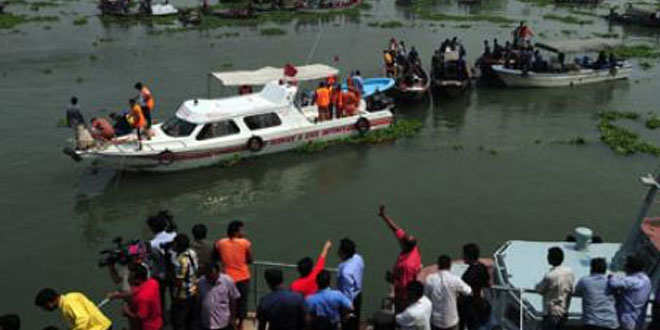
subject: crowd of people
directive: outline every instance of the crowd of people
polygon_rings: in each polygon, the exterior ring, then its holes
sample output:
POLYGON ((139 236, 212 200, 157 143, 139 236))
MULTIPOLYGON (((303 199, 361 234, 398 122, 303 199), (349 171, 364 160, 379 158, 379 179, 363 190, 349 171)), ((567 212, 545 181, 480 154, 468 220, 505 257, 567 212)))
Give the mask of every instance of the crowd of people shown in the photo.
MULTIPOLYGON (((172 329, 243 329, 246 318, 250 283, 256 281, 249 265, 254 261, 252 243, 245 234, 243 221, 233 221, 228 224, 225 237, 214 241, 207 238, 207 227, 201 223, 192 227, 192 238, 178 230, 169 211, 162 211, 145 220, 153 235, 149 241, 132 241, 103 263, 119 289, 108 293, 107 299, 122 301, 122 311, 130 330, 161 330, 167 322, 172 329)), ((393 267, 384 276, 392 286, 390 319, 379 321, 389 329, 432 330, 442 329, 463 330, 483 330, 498 329, 488 293, 491 283, 488 267, 481 261, 479 246, 473 243, 463 245, 463 260, 468 267, 460 277, 451 272, 452 258, 444 253, 437 258, 437 269, 422 275, 422 258, 417 238, 402 228, 387 214, 385 206, 379 206, 378 216, 391 231, 398 242, 400 250, 393 267)), ((326 261, 333 247, 332 241, 326 241, 316 260, 306 256, 297 262, 298 277, 286 286, 282 268, 268 268, 262 274, 271 291, 261 298, 256 309, 259 330, 307 329, 360 330, 365 260, 358 252, 356 243, 347 236, 338 242, 337 256, 340 260, 333 285, 332 274, 326 269, 326 261)), ((605 258, 591 259, 591 274, 576 281, 573 271, 564 265, 564 252, 559 246, 548 249, 547 259, 550 269, 533 289, 543 297, 543 330, 563 329, 567 320, 572 296, 582 297, 582 318, 584 329, 593 330, 613 329, 644 330, 648 302, 653 289, 641 258, 628 256, 625 265, 625 276, 606 275, 608 267, 605 258)), ((71 329, 107 330, 114 325, 101 309, 107 302, 97 305, 80 292, 63 293, 51 288, 43 288, 35 296, 35 304, 47 311, 58 311, 71 329)), ((0 316, 0 330, 20 330, 20 319, 15 315, 0 316)), ((660 329, 660 291, 656 291, 652 325, 648 329, 660 329)), ((44 329, 58 329, 52 326, 44 329)))
POLYGON ((388 47, 383 52, 386 76, 395 78, 399 86, 412 86, 415 84, 425 82, 428 78, 422 67, 421 60, 417 51, 414 46, 408 51, 404 41, 398 41, 394 38, 391 38, 388 47))
POLYGON ((434 79, 455 79, 461 81, 470 78, 470 73, 465 59, 466 53, 465 49, 462 44, 458 40, 456 36, 451 39, 446 39, 434 53, 432 60, 432 64, 434 79))
POLYGON ((346 89, 342 88, 341 82, 337 76, 329 76, 326 81, 320 82, 313 95, 303 102, 303 106, 307 103, 315 104, 318 109, 318 121, 324 121, 352 116, 357 113, 361 98, 364 92, 364 82, 359 70, 351 72, 346 81, 346 89))
POLYGON ((152 94, 149 88, 138 81, 133 87, 138 91, 138 95, 128 101, 129 108, 125 111, 117 113, 110 113, 109 119, 101 117, 93 117, 88 124, 85 120, 80 108, 78 98, 74 96, 70 99, 70 103, 66 109, 66 125, 74 130, 78 149, 87 149, 99 143, 110 141, 118 137, 124 136, 136 131, 139 141, 142 137, 149 138, 149 130, 152 125, 152 113, 155 107, 155 102, 152 94), (113 124, 109 123, 112 119, 113 124))

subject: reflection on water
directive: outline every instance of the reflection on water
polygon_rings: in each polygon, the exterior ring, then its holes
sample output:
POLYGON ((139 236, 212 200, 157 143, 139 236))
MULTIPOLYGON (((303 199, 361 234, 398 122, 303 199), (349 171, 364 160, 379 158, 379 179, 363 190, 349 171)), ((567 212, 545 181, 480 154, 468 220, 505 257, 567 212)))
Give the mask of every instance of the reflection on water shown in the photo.
POLYGON ((469 90, 455 98, 437 97, 434 96, 433 101, 433 119, 432 123, 434 128, 445 127, 454 129, 460 131, 464 124, 465 124, 466 114, 471 104, 474 94, 472 90, 469 90))

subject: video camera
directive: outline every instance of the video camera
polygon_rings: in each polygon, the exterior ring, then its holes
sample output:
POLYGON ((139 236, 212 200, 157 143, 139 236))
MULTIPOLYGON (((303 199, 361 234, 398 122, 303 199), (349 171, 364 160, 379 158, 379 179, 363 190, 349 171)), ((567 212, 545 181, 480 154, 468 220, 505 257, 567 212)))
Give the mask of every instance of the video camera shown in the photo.
POLYGON ((125 244, 122 237, 115 237, 112 241, 115 245, 113 248, 100 251, 101 257, 98 264, 99 267, 103 267, 116 264, 127 265, 132 258, 142 257, 146 257, 149 245, 139 240, 130 241, 129 243, 125 244))

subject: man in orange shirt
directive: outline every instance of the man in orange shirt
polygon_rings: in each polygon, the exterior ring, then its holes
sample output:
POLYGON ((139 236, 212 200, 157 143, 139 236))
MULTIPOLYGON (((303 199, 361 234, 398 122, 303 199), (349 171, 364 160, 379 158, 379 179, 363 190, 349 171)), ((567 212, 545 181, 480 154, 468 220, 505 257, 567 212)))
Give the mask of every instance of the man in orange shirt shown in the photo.
POLYGON ((129 121, 132 126, 136 129, 137 133, 138 141, 141 141, 141 136, 143 132, 142 132, 146 124, 145 118, 141 107, 138 105, 134 99, 130 99, 129 102, 130 108, 129 117, 129 121))
POLYGON ((144 85, 140 82, 137 82, 134 86, 139 92, 138 98, 140 102, 139 104, 143 111, 143 114, 146 120, 146 128, 150 130, 152 123, 152 118, 151 114, 155 106, 155 103, 151 92, 148 87, 144 85))
POLYGON ((331 241, 326 241, 322 251, 317 260, 316 265, 314 265, 312 259, 309 257, 305 257, 298 262, 297 267, 300 274, 300 277, 291 284, 291 290, 302 294, 305 299, 312 294, 316 293, 318 289, 316 282, 316 277, 324 268, 327 255, 332 245, 331 241))
POLYGON ((244 223, 236 220, 231 222, 227 228, 227 237, 216 242, 216 252, 224 266, 225 273, 233 279, 237 288, 240 293, 237 309, 237 321, 236 330, 242 330, 242 325, 247 313, 247 300, 251 275, 249 265, 253 260, 253 256, 251 248, 251 242, 245 238, 242 230, 244 223))

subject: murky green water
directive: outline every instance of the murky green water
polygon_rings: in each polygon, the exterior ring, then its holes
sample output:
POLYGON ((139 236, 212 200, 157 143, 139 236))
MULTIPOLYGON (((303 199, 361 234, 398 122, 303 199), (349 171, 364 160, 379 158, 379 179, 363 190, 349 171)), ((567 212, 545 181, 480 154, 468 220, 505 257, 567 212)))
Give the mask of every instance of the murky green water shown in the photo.
MULTIPOLYGON (((250 27, 154 35, 148 32, 164 27, 103 25, 93 16, 86 25, 73 26, 76 16, 96 14, 93 2, 82 0, 37 12, 61 16, 57 23, 34 23, 18 26, 20 32, 0 31, 0 104, 4 120, 0 191, 3 214, 0 248, 3 252, 0 312, 18 312, 24 317, 26 330, 57 322, 56 317, 33 308, 34 293, 45 285, 65 291, 79 290, 98 300, 111 288, 105 269, 96 268, 97 252, 119 234, 127 238, 149 237, 143 218, 164 207, 173 212, 181 230, 188 232, 194 223, 207 223, 213 237, 220 237, 230 219, 244 219, 258 259, 293 263, 304 255, 316 256, 324 240, 352 236, 366 260, 366 309, 377 307, 385 287, 382 274, 394 261, 398 246, 376 216, 377 204, 386 202, 393 217, 419 238, 425 264, 431 264, 441 252, 457 256, 463 242, 478 241, 488 254, 508 239, 559 240, 576 225, 589 225, 608 240, 622 240, 645 192, 636 183, 636 176, 658 167, 658 158, 645 155, 617 156, 599 141, 594 114, 603 109, 658 113, 658 66, 644 72, 637 65, 632 80, 581 87, 551 90, 480 89, 462 98, 400 106, 397 116, 422 120, 425 128, 416 137, 376 146, 341 146, 313 155, 290 153, 247 161, 233 168, 210 168, 167 175, 117 174, 108 170, 95 174, 84 164, 75 164, 59 152, 71 132, 55 127, 71 94, 79 96, 87 117, 101 109, 119 110, 133 94, 133 82, 143 80, 151 87, 158 102, 156 118, 166 119, 183 99, 206 95, 206 73, 230 64, 234 70, 304 62, 320 34, 322 39, 311 61, 330 63, 336 55, 341 70, 361 69, 364 76, 380 74, 381 48, 392 35, 416 46, 426 63, 442 39, 456 35, 464 41, 471 62, 479 55, 483 38, 506 40, 512 28, 484 22, 423 22, 390 2, 376 1, 360 22, 339 18, 323 24, 285 24, 286 36, 262 37, 258 28, 250 27), (392 30, 369 27, 367 22, 401 20, 407 27, 392 30), (584 146, 555 143, 578 136, 588 139, 584 146), (238 37, 216 39, 216 35, 238 31, 238 37), (113 42, 92 43, 99 38, 112 38, 113 42)), ((526 20, 547 39, 564 39, 570 29, 572 37, 610 31, 623 35, 629 41, 656 41, 660 33, 645 29, 609 28, 604 20, 593 16, 594 25, 567 25, 541 19, 546 12, 568 15, 568 8, 537 7, 512 0, 483 0, 481 7, 458 7, 454 1, 438 0, 435 12, 501 15, 526 20)), ((641 121, 628 124, 650 142, 660 145, 660 131, 646 131, 641 121)), ((32 13, 26 7, 12 6, 8 10, 32 13)), ((122 320, 113 305, 112 317, 122 320)), ((338 262, 334 253, 329 264, 338 262)))

